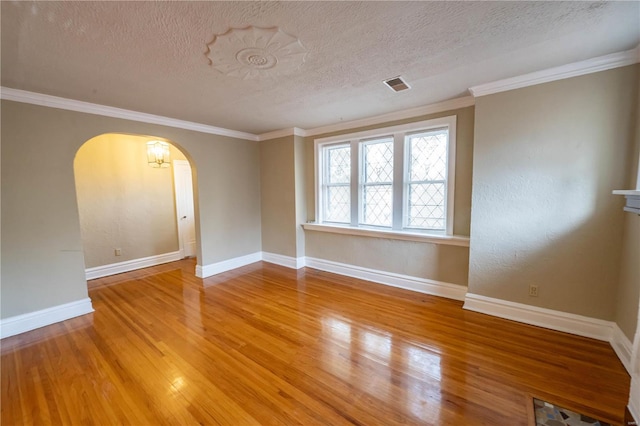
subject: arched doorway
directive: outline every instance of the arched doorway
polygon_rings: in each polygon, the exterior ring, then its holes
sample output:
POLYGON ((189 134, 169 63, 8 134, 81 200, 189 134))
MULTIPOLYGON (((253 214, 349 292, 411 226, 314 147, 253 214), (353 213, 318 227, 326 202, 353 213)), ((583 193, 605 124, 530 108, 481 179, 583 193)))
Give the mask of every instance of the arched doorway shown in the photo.
POLYGON ((83 144, 77 152, 74 161, 74 173, 87 280, 177 260, 189 255, 195 256, 195 225, 192 179, 187 179, 185 184, 185 173, 193 174, 189 159, 175 144, 162 138, 138 135, 111 133, 92 138, 83 144), (165 147, 169 158, 162 158, 160 163, 149 157, 148 145, 152 140, 165 147), (180 170, 181 184, 177 185, 174 161, 178 162, 180 170), (182 237, 186 231, 193 240, 185 249, 182 237), (186 228, 187 221, 192 225, 192 231, 186 228), (185 189, 192 189, 188 195, 184 193, 185 189), (185 203, 191 203, 190 208, 185 209, 185 203))

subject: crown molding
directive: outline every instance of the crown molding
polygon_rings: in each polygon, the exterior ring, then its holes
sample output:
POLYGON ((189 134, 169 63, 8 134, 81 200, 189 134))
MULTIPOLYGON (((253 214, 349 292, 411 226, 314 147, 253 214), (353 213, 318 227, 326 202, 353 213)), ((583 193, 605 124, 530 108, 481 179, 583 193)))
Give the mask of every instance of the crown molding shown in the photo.
POLYGON ((374 125, 385 124, 394 121, 408 119, 436 113, 458 109, 475 105, 475 99, 471 96, 466 96, 428 105, 394 112, 366 118, 324 126, 306 130, 305 136, 312 136, 374 125))
POLYGON ((385 124, 394 121, 417 117, 472 106, 476 103, 473 96, 466 96, 428 105, 361 119, 313 128, 307 130, 295 127, 291 128, 278 130, 258 135, 258 140, 263 141, 293 135, 305 137, 369 126, 374 125, 385 124))
POLYGON ((361 119, 306 130, 296 127, 278 130, 257 135, 250 133, 161 116, 129 110, 49 95, 0 86, 0 99, 103 116, 161 125, 229 137, 254 141, 262 141, 294 135, 303 137, 380 124, 471 106, 475 105, 475 99, 471 96, 462 97, 424 106, 409 109, 361 119))
POLYGON ((283 129, 260 134, 259 133, 257 141, 264 141, 283 137, 290 136, 307 136, 307 132, 303 129, 298 128, 294 127, 292 128, 283 129))
POLYGON ((129 120, 195 131, 203 133, 212 134, 254 141, 258 141, 258 136, 254 134, 182 120, 145 113, 113 107, 32 92, 1 86, 0 89, 0 99, 13 101, 48 107, 116 118, 129 120))
POLYGON ((492 82, 471 87, 469 91, 474 97, 478 97, 531 86, 554 81, 588 74, 631 65, 640 62, 640 45, 633 49, 602 56, 565 65, 492 82))

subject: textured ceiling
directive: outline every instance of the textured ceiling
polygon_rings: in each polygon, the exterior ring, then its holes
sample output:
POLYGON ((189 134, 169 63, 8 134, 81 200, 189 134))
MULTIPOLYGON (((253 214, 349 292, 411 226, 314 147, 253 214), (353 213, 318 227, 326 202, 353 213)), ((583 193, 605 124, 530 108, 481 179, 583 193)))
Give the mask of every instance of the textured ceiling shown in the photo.
POLYGON ((468 94, 467 87, 636 47, 640 38, 640 2, 170 2, 33 2, 1 1, 1 78, 4 86, 255 133, 291 127, 311 128, 420 106, 468 94), (277 28, 298 38, 308 52, 303 63, 296 71, 264 79, 238 79, 218 71, 209 61, 207 45, 231 28, 249 27, 277 28), (401 74, 413 89, 395 94, 380 82, 401 74))

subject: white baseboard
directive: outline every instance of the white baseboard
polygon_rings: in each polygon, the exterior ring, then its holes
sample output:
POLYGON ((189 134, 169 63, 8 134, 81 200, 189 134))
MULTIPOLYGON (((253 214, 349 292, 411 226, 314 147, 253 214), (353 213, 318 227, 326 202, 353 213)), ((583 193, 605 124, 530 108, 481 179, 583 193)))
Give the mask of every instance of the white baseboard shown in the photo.
POLYGON ((629 401, 628 406, 627 406, 637 425, 640 425, 640 374, 637 374, 635 380, 633 378, 631 385, 629 401))
POLYGON ((294 269, 299 269, 306 266, 312 268, 370 281, 391 286, 410 290, 422 293, 463 301, 467 290, 465 286, 410 276, 372 269, 314 258, 306 257, 297 258, 266 252, 258 252, 252 254, 204 266, 196 265, 196 277, 204 278, 224 272, 259 261, 263 261, 294 269))
POLYGON ((343 275, 418 292, 458 300, 464 300, 467 289, 465 286, 410 276, 383 271, 370 269, 321 259, 306 257, 305 260, 306 266, 312 268, 343 275))
POLYGON ((275 264, 289 268, 295 269, 299 269, 305 266, 305 257, 301 257, 297 258, 271 253, 266 252, 262 252, 262 260, 266 262, 275 264))
POLYGON ((247 255, 234 258, 208 265, 197 265, 195 275, 200 278, 205 278, 211 276, 237 268, 251 264, 262 260, 262 252, 258 252, 247 255))
POLYGON ((621 361, 624 366, 629 374, 632 375, 631 359, 632 355, 632 343, 621 330, 618 325, 614 322, 612 322, 612 332, 610 340, 610 343, 616 354, 621 361))
POLYGON ((62 321, 93 312, 94 312, 90 298, 86 298, 80 300, 56 306, 25 314, 15 316, 0 320, 0 338, 8 337, 53 324, 62 321))
POLYGON ((177 251, 168 253, 137 259, 85 269, 86 279, 89 280, 131 271, 157 265, 180 260, 182 256, 180 251, 177 251))
POLYGON ((593 318, 529 305, 492 298, 471 293, 467 293, 465 300, 464 308, 469 310, 546 328, 604 341, 611 341, 613 329, 613 323, 608 321, 593 318))

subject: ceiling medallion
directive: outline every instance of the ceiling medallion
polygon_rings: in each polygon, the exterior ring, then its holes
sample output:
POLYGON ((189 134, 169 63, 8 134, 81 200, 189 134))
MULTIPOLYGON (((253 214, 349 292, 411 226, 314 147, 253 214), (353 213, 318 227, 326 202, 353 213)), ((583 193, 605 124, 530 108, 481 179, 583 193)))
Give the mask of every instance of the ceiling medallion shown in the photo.
POLYGON ((246 80, 271 78, 286 74, 296 70, 304 63, 307 50, 297 38, 282 31, 278 27, 268 28, 250 27, 239 29, 233 28, 221 35, 215 36, 212 42, 207 45, 209 49, 207 55, 213 68, 229 76, 246 80))

